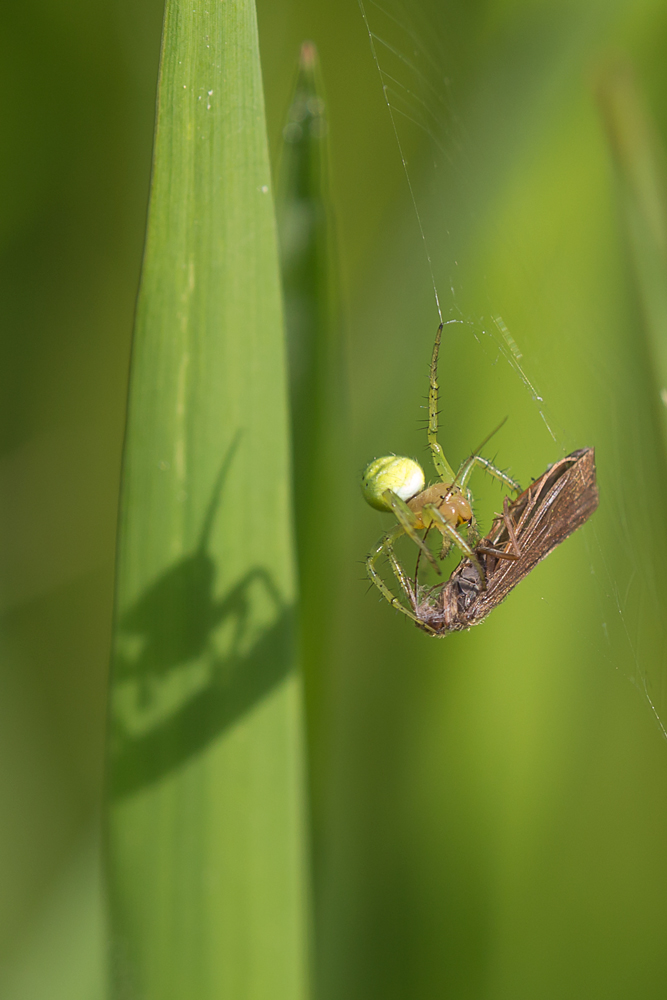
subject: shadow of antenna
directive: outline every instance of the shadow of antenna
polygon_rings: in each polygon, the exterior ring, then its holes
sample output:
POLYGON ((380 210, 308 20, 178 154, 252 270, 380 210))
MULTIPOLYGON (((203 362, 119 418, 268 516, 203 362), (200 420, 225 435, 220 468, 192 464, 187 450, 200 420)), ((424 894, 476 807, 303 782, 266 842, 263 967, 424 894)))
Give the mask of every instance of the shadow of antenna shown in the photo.
POLYGON ((223 492, 225 483, 243 434, 243 429, 238 429, 228 449, 214 483, 213 489, 203 522, 199 542, 195 550, 198 555, 206 551, 215 519, 223 492))

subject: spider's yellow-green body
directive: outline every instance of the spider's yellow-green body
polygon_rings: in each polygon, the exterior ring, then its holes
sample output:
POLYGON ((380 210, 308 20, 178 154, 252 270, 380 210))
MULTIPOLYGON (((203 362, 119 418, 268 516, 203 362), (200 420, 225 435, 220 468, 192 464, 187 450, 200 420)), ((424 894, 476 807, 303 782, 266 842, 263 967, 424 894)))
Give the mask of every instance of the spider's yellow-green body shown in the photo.
POLYGON ((384 493, 389 490, 405 502, 410 500, 423 490, 425 483, 424 473, 420 465, 414 460, 398 456, 387 456, 373 460, 367 467, 362 478, 362 491, 365 499, 374 508, 383 511, 391 511, 391 506, 384 497, 384 493))

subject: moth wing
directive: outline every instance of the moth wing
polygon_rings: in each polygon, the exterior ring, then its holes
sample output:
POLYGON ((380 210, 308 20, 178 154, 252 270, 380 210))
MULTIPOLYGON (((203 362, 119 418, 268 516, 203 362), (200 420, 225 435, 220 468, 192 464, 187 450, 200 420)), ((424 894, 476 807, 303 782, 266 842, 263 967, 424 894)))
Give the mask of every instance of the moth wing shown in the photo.
MULTIPOLYGON (((578 450, 556 463, 510 505, 507 512, 512 524, 521 553, 516 561, 491 558, 492 571, 487 573, 487 589, 479 594, 466 614, 471 625, 479 622, 505 598, 510 591, 559 545, 592 515, 599 503, 593 448, 578 450)), ((503 518, 498 518, 482 544, 502 548, 511 540, 503 518)), ((491 563, 487 556, 487 567, 491 563)))

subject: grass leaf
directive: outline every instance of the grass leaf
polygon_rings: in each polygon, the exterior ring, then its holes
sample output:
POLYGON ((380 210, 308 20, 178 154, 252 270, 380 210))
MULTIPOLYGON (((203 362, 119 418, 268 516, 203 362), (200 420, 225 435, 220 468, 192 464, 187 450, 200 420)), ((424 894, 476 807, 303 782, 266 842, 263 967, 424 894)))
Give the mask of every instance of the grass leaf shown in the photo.
POLYGON ((336 660, 335 635, 340 626, 341 553, 345 548, 345 486, 353 477, 348 468, 344 447, 347 409, 344 389, 342 341, 337 313, 337 282, 328 163, 328 117, 318 53, 312 41, 301 45, 298 74, 283 135, 278 184, 278 213, 282 270, 290 364, 290 393, 294 463, 294 502, 300 588, 300 648, 306 682, 312 810, 315 832, 321 825, 321 794, 327 742, 327 695, 336 660))
POLYGON ((622 202, 626 220, 628 239, 644 316, 644 330, 660 405, 663 442, 667 448, 667 208, 664 179, 664 157, 661 153, 656 130, 648 112, 631 68, 627 63, 617 63, 602 76, 599 88, 600 101, 610 146, 614 156, 620 181, 622 202))
POLYGON ((303 801, 300 684, 295 670, 293 609, 294 583, 285 366, 279 278, 253 0, 224 4, 168 0, 165 15, 150 214, 134 344, 120 524, 117 617, 112 702, 110 866, 116 995, 155 1000, 190 997, 301 998, 306 990, 303 801))

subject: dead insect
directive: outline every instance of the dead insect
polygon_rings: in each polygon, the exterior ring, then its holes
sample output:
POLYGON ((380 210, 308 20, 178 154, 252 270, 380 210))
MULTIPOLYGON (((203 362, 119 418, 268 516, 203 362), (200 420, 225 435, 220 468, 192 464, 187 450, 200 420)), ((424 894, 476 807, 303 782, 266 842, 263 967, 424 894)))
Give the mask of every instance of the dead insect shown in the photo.
POLYGON ((490 532, 476 547, 475 552, 484 569, 485 587, 474 562, 464 558, 444 585, 434 588, 421 588, 406 580, 408 597, 416 624, 431 635, 441 636, 479 624, 535 566, 588 519, 597 508, 599 500, 593 448, 577 450, 554 464, 510 505, 505 497, 503 514, 495 519, 490 532))

